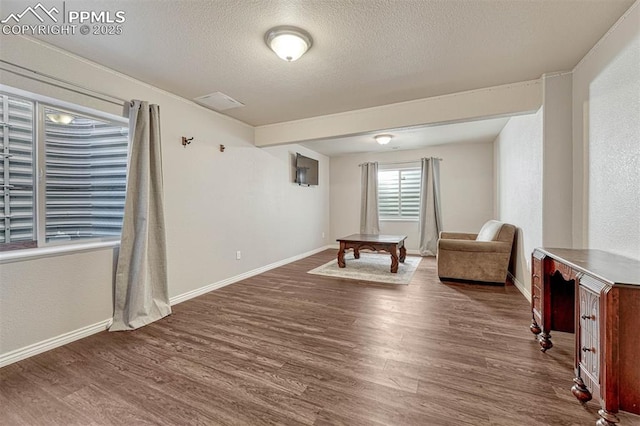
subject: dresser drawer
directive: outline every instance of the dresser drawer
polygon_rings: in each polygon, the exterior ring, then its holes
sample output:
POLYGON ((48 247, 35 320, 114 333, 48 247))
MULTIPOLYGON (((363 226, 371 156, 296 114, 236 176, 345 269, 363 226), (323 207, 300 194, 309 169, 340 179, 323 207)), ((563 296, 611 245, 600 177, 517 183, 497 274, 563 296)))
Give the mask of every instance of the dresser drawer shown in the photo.
POLYGON ((600 302, 599 295, 589 290, 583 286, 579 286, 579 340, 580 344, 579 349, 579 359, 582 371, 589 374, 596 383, 599 383, 600 371, 600 302))
POLYGON ((541 305, 541 296, 534 290, 532 297, 532 304, 533 312, 537 317, 541 317, 542 312, 541 305))
POLYGON ((532 272, 531 279, 532 301, 532 309, 535 316, 537 317, 536 320, 540 321, 542 314, 542 300, 543 296, 542 289, 543 288, 542 281, 543 270, 542 269, 542 261, 534 256, 532 256, 532 272))

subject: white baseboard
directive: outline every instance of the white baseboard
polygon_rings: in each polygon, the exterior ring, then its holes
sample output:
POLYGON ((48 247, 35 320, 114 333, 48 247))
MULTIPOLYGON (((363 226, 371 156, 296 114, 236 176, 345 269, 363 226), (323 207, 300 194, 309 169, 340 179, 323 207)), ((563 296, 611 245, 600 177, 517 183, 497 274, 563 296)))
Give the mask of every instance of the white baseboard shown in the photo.
POLYGON ((94 324, 80 328, 40 342, 0 355, 0 368, 13 363, 64 345, 100 332, 106 330, 112 324, 112 319, 110 318, 94 324))
MULTIPOLYGON (((27 358, 64 345, 100 332, 108 329, 112 322, 110 318, 94 324, 15 350, 4 354, 0 354, 0 368, 27 358)), ((211 291, 242 280, 304 258, 328 249, 328 245, 320 248, 273 263, 212 284, 210 284, 192 291, 170 298, 171 305, 177 304, 211 291)))
POLYGON ((509 272, 508 273, 509 278, 513 281, 513 282, 516 287, 524 296, 530 303, 531 301, 531 293, 521 282, 517 280, 515 276, 509 272))
POLYGON ((170 298, 170 304, 174 305, 185 301, 209 292, 231 284, 240 281, 293 262, 323 251, 330 248, 330 246, 324 246, 299 255, 298 255, 272 263, 262 267, 228 278, 170 298))

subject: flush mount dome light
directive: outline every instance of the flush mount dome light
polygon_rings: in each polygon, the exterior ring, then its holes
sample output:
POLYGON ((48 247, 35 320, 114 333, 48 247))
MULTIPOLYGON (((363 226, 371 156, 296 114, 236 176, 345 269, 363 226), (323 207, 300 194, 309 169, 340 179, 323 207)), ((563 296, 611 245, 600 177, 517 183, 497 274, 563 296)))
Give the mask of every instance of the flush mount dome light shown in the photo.
POLYGON ((393 136, 388 134, 380 134, 382 135, 378 135, 374 136, 374 138, 378 144, 383 145, 385 145, 389 143, 393 136))
POLYGON ((291 26, 279 26, 269 30, 265 35, 265 43, 282 59, 290 62, 299 59, 312 45, 312 39, 309 33, 299 28, 291 26))

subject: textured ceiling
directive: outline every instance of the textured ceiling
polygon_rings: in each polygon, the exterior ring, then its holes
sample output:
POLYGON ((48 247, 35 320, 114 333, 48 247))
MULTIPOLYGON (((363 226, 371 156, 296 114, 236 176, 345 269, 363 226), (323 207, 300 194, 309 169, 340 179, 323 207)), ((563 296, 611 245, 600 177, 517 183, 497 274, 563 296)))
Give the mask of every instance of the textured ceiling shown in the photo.
POLYGON ((490 119, 458 123, 390 130, 383 133, 393 135, 392 141, 385 145, 379 145, 374 139, 374 134, 348 136, 317 141, 302 142, 301 145, 320 153, 331 157, 359 153, 366 153, 387 152, 397 150, 407 150, 423 148, 427 146, 455 143, 472 143, 493 142, 510 118, 494 118, 490 119))
MULTIPOLYGON (((189 99, 220 91, 245 104, 244 108, 228 110, 226 114, 253 125, 260 125, 286 121, 538 78, 544 73, 571 69, 630 6, 634 0, 265 0, 168 1, 114 0, 93 2, 66 0, 66 9, 126 11, 123 34, 117 36, 71 35, 42 36, 37 38, 189 99), (264 45, 263 36, 268 29, 278 25, 296 25, 310 32, 314 40, 313 48, 297 62, 289 63, 280 60, 264 45)), ((33 2, 4 0, 2 9, 6 11, 33 2)))

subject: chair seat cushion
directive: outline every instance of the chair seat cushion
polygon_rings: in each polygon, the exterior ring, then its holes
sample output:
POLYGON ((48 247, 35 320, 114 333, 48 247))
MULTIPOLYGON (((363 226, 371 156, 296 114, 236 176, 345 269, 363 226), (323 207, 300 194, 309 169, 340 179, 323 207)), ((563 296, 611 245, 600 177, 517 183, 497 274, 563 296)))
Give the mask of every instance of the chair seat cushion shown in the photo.
POLYGON ((495 241, 489 241, 483 242, 464 240, 455 240, 453 239, 449 240, 441 239, 439 242, 439 249, 452 251, 463 252, 488 253, 510 253, 512 248, 510 243, 495 241))

